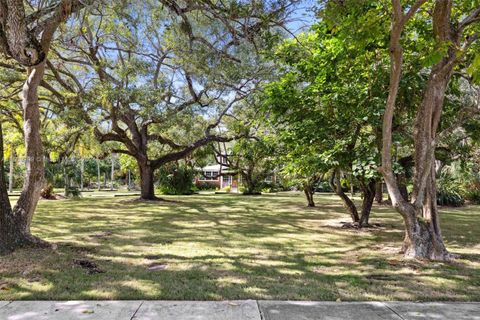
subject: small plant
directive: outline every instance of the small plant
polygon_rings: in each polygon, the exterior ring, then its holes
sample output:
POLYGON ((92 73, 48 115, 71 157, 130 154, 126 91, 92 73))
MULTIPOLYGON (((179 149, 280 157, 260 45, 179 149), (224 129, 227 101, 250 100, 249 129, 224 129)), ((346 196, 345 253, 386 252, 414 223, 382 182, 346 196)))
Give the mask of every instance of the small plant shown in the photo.
POLYGON ((228 193, 230 193, 232 188, 230 187, 232 186, 226 186, 223 190, 228 193))

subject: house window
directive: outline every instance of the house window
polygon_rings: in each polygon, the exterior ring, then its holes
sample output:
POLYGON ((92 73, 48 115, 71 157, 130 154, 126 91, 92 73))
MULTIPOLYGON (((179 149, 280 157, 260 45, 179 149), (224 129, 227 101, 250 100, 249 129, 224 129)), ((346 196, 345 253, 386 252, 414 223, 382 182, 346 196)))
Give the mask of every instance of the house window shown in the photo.
POLYGON ((218 171, 205 171, 204 173, 204 177, 205 179, 203 180, 217 180, 218 176, 218 171))

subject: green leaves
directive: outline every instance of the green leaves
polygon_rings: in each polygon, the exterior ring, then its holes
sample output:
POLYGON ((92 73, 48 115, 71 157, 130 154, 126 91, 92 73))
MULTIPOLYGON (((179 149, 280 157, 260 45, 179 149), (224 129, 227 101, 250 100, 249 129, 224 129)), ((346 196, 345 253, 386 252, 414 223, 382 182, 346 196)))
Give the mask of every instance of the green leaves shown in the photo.
POLYGON ((447 42, 442 42, 444 43, 439 44, 425 56, 422 60, 422 65, 425 67, 430 67, 440 62, 446 55, 450 46, 451 46, 451 43, 447 42))
POLYGON ((467 69, 468 74, 470 74, 471 75, 474 82, 478 84, 480 83, 480 53, 477 53, 474 57, 471 64, 470 65, 467 69))

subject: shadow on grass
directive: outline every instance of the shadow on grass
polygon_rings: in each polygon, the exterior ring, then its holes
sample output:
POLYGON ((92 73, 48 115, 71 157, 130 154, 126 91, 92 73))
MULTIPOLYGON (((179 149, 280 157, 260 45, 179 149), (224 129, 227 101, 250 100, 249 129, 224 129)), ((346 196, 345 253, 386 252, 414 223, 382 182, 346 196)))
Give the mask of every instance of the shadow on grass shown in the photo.
POLYGON ((475 223, 479 216, 479 208, 445 209, 442 213, 444 235, 451 250, 462 254, 461 259, 451 263, 427 263, 406 261, 397 253, 403 234, 400 217, 388 207, 375 207, 371 222, 379 222, 385 227, 367 232, 358 232, 335 227, 339 221, 349 221, 337 199, 329 195, 317 195, 318 208, 306 208, 300 195, 287 194, 266 196, 205 195, 186 197, 169 197, 176 202, 142 203, 125 203, 121 198, 83 199, 74 201, 42 202, 34 221, 35 233, 59 245, 58 250, 21 250, 0 262, 0 274, 6 290, 0 290, 0 299, 151 299, 186 300, 256 299, 314 300, 459 300, 479 300, 480 230, 475 223), (83 259, 95 262, 104 273, 92 274, 73 264, 73 259, 83 259), (153 264, 161 264, 166 269, 151 271, 147 268, 153 264))

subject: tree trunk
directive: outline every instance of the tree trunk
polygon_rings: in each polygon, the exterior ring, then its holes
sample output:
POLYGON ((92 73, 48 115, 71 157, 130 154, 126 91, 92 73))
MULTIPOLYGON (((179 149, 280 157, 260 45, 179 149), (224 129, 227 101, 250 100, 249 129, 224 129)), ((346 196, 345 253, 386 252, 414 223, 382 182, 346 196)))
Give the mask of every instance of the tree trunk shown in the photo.
POLYGON ((381 180, 377 182, 375 188, 375 201, 379 204, 383 203, 383 181, 381 180))
POLYGON ((140 174, 141 195, 141 199, 148 200, 155 200, 158 198, 155 196, 154 181, 154 170, 151 166, 146 163, 142 162, 138 162, 140 174))
MULTIPOLYGON (((13 210, 6 210, 1 213, 0 231, 1 237, 0 251, 5 252, 12 251, 20 247, 29 246, 46 246, 46 243, 38 238, 31 235, 30 227, 35 210, 39 200, 41 191, 45 184, 44 169, 44 160, 43 147, 40 134, 40 114, 38 100, 38 87, 43 77, 45 66, 45 61, 36 66, 29 68, 27 73, 28 77, 23 87, 22 94, 23 98, 22 102, 24 122, 25 143, 26 155, 26 174, 22 192, 13 210)), ((2 209, 8 209, 8 206, 2 209)))
POLYGON ((403 8, 399 0, 395 0, 393 8, 394 14, 390 36, 390 47, 391 65, 389 94, 383 120, 383 127, 382 166, 381 171, 384 177, 393 205, 403 217, 406 231, 403 250, 407 257, 422 258, 438 260, 449 260, 451 256, 446 249, 442 239, 436 202, 435 159, 435 152, 436 136, 441 117, 445 94, 450 79, 454 68, 460 61, 458 48, 463 47, 460 43, 462 28, 456 29, 451 19, 453 0, 436 1, 432 14, 432 27, 437 43, 448 44, 448 50, 446 56, 431 68, 429 78, 426 84, 422 102, 416 115, 414 131, 415 165, 412 196, 410 202, 402 195, 393 172, 391 152, 392 146, 392 123, 401 75, 403 56, 400 38, 405 24, 414 14, 424 1, 417 1, 404 16, 403 8))
POLYGON ((9 187, 8 192, 11 193, 13 192, 14 176, 14 166, 15 156, 14 151, 15 153, 14 147, 12 144, 11 146, 10 158, 9 163, 9 187))
POLYGON ((359 222, 360 218, 356 207, 352 200, 346 195, 342 188, 340 178, 340 171, 341 170, 337 169, 333 171, 330 181, 330 185, 332 189, 341 199, 344 205, 344 206, 350 215, 353 223, 359 222))
POLYGON ((355 192, 353 180, 353 176, 351 174, 350 177, 350 191, 351 197, 354 197, 355 196, 355 192))
POLYGON ((398 175, 397 174, 398 187, 401 195, 404 200, 409 201, 409 193, 407 187, 407 178, 405 174, 403 173, 398 175))
POLYGON ((242 177, 242 181, 245 187, 245 191, 242 193, 245 195, 253 195, 258 194, 257 187, 257 182, 258 182, 255 178, 253 172, 254 169, 250 168, 245 171, 243 171, 241 175, 242 177))
POLYGON ((98 191, 102 190, 101 189, 101 175, 100 164, 100 160, 98 159, 96 159, 97 169, 97 183, 98 191))
POLYGON ((315 203, 313 198, 314 192, 313 187, 310 183, 306 182, 308 183, 304 183, 303 189, 307 200, 307 203, 308 207, 315 207, 315 203))
POLYGON ((63 161, 63 166, 64 184, 64 196, 67 197, 68 197, 69 188, 69 178, 67 172, 67 166, 66 162, 67 160, 66 157, 63 161))
POLYGON ((10 247, 11 237, 9 234, 9 221, 12 217, 12 210, 7 191, 6 187, 4 171, 4 159, 3 136, 2 123, 0 120, 0 254, 4 254, 12 250, 10 247))
POLYGON ((112 154, 111 163, 111 188, 110 188, 112 192, 114 189, 114 181, 115 165, 115 161, 113 156, 112 154))
POLYGON ((83 191, 84 187, 84 161, 83 157, 80 161, 80 191, 83 191))
POLYGON ((376 186, 379 184, 372 180, 367 183, 366 185, 365 183, 362 184, 363 198, 361 214, 359 225, 360 228, 369 226, 369 218, 371 210, 375 198, 376 190, 376 186))

